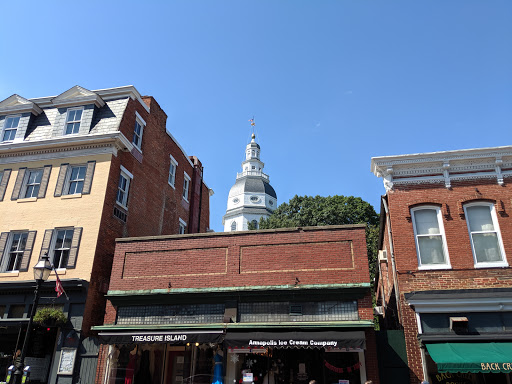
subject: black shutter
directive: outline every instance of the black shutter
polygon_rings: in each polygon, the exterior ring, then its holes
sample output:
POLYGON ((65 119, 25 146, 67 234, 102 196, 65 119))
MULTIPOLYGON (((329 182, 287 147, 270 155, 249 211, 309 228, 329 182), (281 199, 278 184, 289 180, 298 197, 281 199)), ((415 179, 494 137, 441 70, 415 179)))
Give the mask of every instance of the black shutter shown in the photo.
POLYGON ((83 228, 79 227, 75 227, 74 229, 71 247, 69 255, 67 267, 65 268, 75 268, 79 245, 80 245, 80 241, 83 228))
POLYGON ((52 166, 48 165, 44 167, 40 186, 37 198, 44 198, 45 196, 48 184, 52 166))
POLYGON ((5 169, 3 172, 3 176, 1 181, 0 184, 0 201, 4 201, 3 200, 8 182, 10 177, 11 171, 11 169, 5 169))
POLYGON ((82 194, 90 194, 95 167, 95 165, 96 161, 91 161, 87 163, 87 167, 86 174, 83 187, 82 194))
POLYGON ((20 198, 21 189, 23 182, 25 174, 27 168, 23 168, 19 168, 15 184, 12 195, 11 200, 16 200, 20 198))
MULTIPOLYGON (((45 231, 40 253, 39 260, 41 260, 45 253, 49 252, 49 250, 51 242, 52 235, 54 231, 53 229, 47 229, 45 231)), ((48 255, 50 256, 50 263, 52 263, 53 257, 52 255, 48 255)))
POLYGON ((29 231, 28 233, 27 240, 25 248, 20 266, 20 271, 27 271, 28 269, 29 264, 32 251, 36 234, 36 231, 29 231))
POLYGON ((54 194, 55 197, 58 197, 62 195, 64 184, 66 177, 68 169, 69 164, 61 164, 59 173, 57 181, 56 188, 54 194))

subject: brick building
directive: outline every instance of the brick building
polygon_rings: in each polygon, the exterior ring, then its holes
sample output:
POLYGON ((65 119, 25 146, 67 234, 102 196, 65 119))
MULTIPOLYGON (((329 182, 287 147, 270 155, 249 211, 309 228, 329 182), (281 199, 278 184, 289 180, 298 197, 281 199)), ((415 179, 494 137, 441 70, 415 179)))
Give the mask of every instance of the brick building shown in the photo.
POLYGON ((92 325, 102 324, 116 237, 205 232, 209 225, 209 190, 202 180, 202 165, 196 157, 189 157, 166 129, 166 115, 152 96, 142 96, 131 86, 90 91, 76 86, 58 96, 29 99, 14 95, 0 102, 0 239, 0 382, 16 350, 21 348, 33 298, 34 285, 32 268, 46 252, 57 271, 70 299, 55 296, 55 274, 44 284, 40 305, 62 309, 69 322, 60 329, 35 327, 26 362, 32 365, 32 382, 65 383, 91 383, 94 379, 98 341, 89 331, 92 325), (72 375, 62 375, 57 372, 62 350, 77 351, 72 375))
POLYGON ((102 341, 96 382, 173 383, 308 383, 312 378, 323 384, 345 380, 359 384, 370 378, 378 384, 378 378, 373 315, 364 225, 333 226, 118 239, 115 253, 104 326, 94 327, 102 341))
POLYGON ((372 158, 372 172, 378 177, 383 178, 386 194, 382 197, 378 286, 377 290, 378 312, 383 314, 381 323, 386 329, 403 328, 410 371, 410 383, 417 383, 425 379, 432 383, 511 383, 510 357, 512 353, 512 275, 510 267, 512 260, 512 190, 510 184, 512 173, 512 146, 372 158))

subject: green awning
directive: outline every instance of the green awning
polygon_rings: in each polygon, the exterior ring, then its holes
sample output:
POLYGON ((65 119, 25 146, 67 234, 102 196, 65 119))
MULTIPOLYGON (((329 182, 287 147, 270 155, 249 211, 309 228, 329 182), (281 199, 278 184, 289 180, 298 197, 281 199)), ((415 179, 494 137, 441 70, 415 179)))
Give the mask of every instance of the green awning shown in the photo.
POLYGON ((459 372, 466 373, 464 372, 476 373, 480 372, 487 373, 507 373, 512 372, 512 343, 492 343, 450 343, 426 344, 427 349, 431 357, 436 363, 438 368, 438 372, 443 373, 447 372, 454 373, 459 372))

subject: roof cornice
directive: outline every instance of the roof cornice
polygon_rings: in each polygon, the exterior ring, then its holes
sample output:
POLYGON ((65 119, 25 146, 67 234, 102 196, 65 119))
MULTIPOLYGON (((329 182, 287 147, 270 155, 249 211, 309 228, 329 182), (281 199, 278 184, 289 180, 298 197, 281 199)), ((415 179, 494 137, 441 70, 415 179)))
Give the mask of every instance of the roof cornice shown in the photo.
POLYGON ((412 154, 393 156, 372 157, 371 162, 371 171, 378 177, 383 178, 385 189, 390 191, 395 185, 425 184, 444 184, 446 188, 451 188, 451 181, 462 181, 486 178, 493 178, 502 186, 504 176, 512 176, 512 146, 494 147, 412 154))
POLYGON ((36 116, 40 114, 42 110, 37 104, 32 101, 26 99, 16 94, 14 94, 6 99, 0 102, 0 115, 5 115, 25 113, 31 113, 36 116))

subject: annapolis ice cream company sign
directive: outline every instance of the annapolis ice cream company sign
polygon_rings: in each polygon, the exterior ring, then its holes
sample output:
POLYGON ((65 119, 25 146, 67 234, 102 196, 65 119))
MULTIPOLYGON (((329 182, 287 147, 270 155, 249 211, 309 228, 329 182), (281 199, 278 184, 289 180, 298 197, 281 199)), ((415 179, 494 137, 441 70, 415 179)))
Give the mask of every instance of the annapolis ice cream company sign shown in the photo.
POLYGON ((254 347, 287 347, 337 347, 338 343, 336 340, 315 340, 311 339, 307 340, 284 339, 258 340, 253 340, 249 340, 248 345, 254 347))

